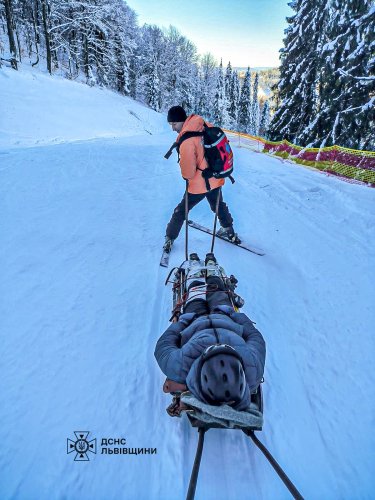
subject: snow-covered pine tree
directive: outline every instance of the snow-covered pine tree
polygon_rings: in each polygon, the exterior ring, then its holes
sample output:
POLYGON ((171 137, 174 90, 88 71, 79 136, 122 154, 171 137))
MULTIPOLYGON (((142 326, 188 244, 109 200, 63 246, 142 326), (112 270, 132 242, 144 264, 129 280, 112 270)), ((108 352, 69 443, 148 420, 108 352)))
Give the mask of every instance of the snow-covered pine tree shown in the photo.
POLYGON ((232 130, 238 131, 238 111, 240 95, 240 83, 238 75, 238 72, 234 70, 232 73, 231 92, 230 97, 228 114, 229 116, 229 123, 228 127, 232 130))
POLYGON ((351 119, 350 114, 356 113, 355 121, 362 134, 352 142, 352 146, 371 151, 375 151, 375 31, 374 27, 375 23, 375 6, 374 2, 369 2, 369 7, 368 12, 355 21, 357 25, 360 38, 363 43, 359 43, 356 50, 349 59, 356 61, 358 66, 349 70, 352 76, 351 83, 354 87, 350 91, 351 95, 355 94, 360 100, 360 109, 349 110, 344 113, 346 122, 351 119))
POLYGON ((250 131, 250 124, 251 102, 251 92, 250 88, 251 84, 251 77, 250 68, 248 67, 243 84, 242 85, 239 103, 238 118, 238 127, 240 132, 249 133, 250 131))
MULTIPOLYGON (((137 50, 138 55, 135 69, 138 75, 137 79, 136 98, 157 110, 161 109, 163 102, 163 90, 165 87, 165 83, 162 79, 166 62, 165 59, 168 44, 165 36, 161 29, 154 25, 144 25, 141 29, 141 37, 138 41, 137 50)), ((168 77, 165 75, 164 80, 168 77)))
POLYGON ((151 72, 146 81, 145 87, 146 89, 146 101, 147 105, 156 111, 160 111, 161 106, 160 83, 157 66, 157 61, 154 61, 154 63, 152 66, 151 72))
POLYGON ((180 83, 181 104, 185 109, 187 114, 193 113, 195 109, 196 97, 196 68, 195 64, 186 61, 186 71, 181 76, 180 83))
POLYGON ((273 117, 270 125, 268 135, 271 140, 276 141, 284 139, 299 143, 301 135, 306 131, 316 116, 319 105, 319 97, 316 90, 319 86, 320 71, 319 50, 324 34, 326 19, 325 0, 296 0, 289 3, 296 13, 287 19, 289 25, 285 32, 284 47, 281 51, 280 81, 275 101, 282 102, 273 117))
POLYGON ((225 94, 225 87, 223 71, 222 60, 217 71, 217 80, 215 96, 213 104, 213 121, 216 126, 223 127, 225 123, 227 123, 228 119, 227 106, 227 102, 225 94))
POLYGON ((203 81, 201 77, 199 65, 195 64, 192 67, 192 71, 191 78, 193 83, 192 90, 192 103, 191 112, 202 116, 203 98, 202 100, 203 94, 203 81))
POLYGON ((227 115, 227 120, 223 125, 227 128, 231 128, 232 125, 230 115, 230 109, 233 91, 232 90, 232 69, 230 61, 229 61, 226 69, 224 83, 225 93, 225 97, 227 105, 226 113, 227 115))
POLYGON ((230 61, 229 61, 226 69, 225 76, 224 84, 225 88, 225 92, 226 96, 229 96, 231 91, 232 73, 232 69, 230 61))
POLYGON ((196 46, 180 34, 176 28, 170 26, 165 34, 167 45, 165 52, 165 61, 163 71, 165 82, 165 92, 163 98, 164 103, 163 110, 174 105, 182 105, 188 113, 192 111, 195 98, 194 84, 195 70, 194 66, 197 62, 196 46))
POLYGON ((259 131, 260 107, 259 108, 258 94, 259 76, 257 72, 254 77, 253 88, 251 105, 250 116, 250 124, 249 126, 250 130, 250 134, 257 136, 259 131))
POLYGON ((266 137, 266 134, 269 126, 270 120, 270 109, 269 102, 267 99, 264 103, 261 114, 258 134, 262 137, 266 137))
POLYGON ((212 102, 213 104, 216 88, 216 69, 217 63, 214 57, 211 53, 207 53, 202 56, 200 64, 200 71, 202 84, 202 88, 200 102, 200 112, 204 118, 209 121, 213 121, 213 109, 212 102))
POLYGON ((329 0, 326 5, 326 16, 328 20, 325 32, 325 43, 321 50, 321 63, 320 106, 316 117, 308 129, 300 136, 300 140, 321 147, 335 144, 356 149, 375 149, 375 128, 374 115, 375 93, 374 53, 375 45, 375 8, 372 0, 329 0))
POLYGON ((113 77, 110 82, 111 87, 124 94, 129 95, 133 86, 132 78, 133 79, 131 68, 134 57, 136 45, 136 41, 138 37, 138 30, 136 16, 135 12, 127 6, 127 4, 121 0, 114 0, 113 8, 111 10, 111 20, 113 44, 112 45, 112 55, 110 64, 113 77))

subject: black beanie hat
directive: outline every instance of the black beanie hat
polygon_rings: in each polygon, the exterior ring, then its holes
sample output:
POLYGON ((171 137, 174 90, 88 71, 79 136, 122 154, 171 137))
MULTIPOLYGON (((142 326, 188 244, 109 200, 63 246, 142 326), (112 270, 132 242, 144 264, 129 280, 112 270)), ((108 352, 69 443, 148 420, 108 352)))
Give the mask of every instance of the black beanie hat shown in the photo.
POLYGON ((174 106, 169 109, 168 113, 167 120, 169 123, 174 122, 184 122, 187 118, 187 116, 185 110, 180 106, 174 106))

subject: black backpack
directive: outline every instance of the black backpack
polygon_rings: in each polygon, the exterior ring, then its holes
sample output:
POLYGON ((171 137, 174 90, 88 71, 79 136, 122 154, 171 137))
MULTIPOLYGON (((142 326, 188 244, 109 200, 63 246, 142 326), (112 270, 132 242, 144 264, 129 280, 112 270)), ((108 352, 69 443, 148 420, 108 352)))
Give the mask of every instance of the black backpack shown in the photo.
MULTIPOLYGON (((222 129, 218 127, 210 127, 204 122, 204 131, 200 132, 190 131, 186 132, 181 136, 180 140, 174 143, 165 155, 166 160, 169 158, 176 147, 179 156, 179 149, 183 141, 184 141, 192 137, 202 136, 203 138, 204 153, 208 166, 206 169, 202 170, 202 176, 205 180, 207 190, 211 190, 208 179, 213 177, 219 179, 229 177, 229 178, 233 184, 235 182, 232 176, 233 168, 233 153, 229 143, 229 141, 222 129)), ((178 156, 178 162, 180 159, 178 156)))

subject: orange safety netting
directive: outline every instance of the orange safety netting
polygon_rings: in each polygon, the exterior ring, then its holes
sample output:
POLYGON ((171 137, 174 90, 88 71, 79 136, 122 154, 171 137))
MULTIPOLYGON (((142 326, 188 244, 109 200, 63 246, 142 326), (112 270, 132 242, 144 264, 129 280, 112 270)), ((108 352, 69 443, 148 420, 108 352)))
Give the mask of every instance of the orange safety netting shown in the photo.
POLYGON ((248 147, 253 150, 274 155, 320 171, 340 177, 351 182, 360 183, 364 183, 375 188, 375 152, 356 150, 335 146, 324 148, 305 148, 292 144, 285 140, 278 142, 272 142, 262 138, 232 131, 225 131, 231 136, 238 139, 238 145, 244 147, 248 147))

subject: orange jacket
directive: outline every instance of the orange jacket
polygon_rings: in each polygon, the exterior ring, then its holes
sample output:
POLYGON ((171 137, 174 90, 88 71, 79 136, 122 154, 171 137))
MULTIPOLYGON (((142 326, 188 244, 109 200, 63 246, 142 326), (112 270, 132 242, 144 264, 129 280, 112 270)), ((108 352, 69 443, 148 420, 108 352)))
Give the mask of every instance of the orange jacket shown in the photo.
MULTIPOLYGON (((207 168, 208 165, 204 156, 203 138, 198 136, 187 139, 180 145, 180 165, 182 177, 188 180, 188 192, 194 194, 199 194, 207 192, 206 184, 201 171, 207 168)), ((204 119, 198 115, 190 115, 184 123, 183 127, 177 138, 177 142, 185 132, 192 131, 198 131, 200 132, 204 130, 204 119)), ((224 185, 225 179, 216 179, 212 177, 209 180, 210 189, 214 189, 224 185)))

